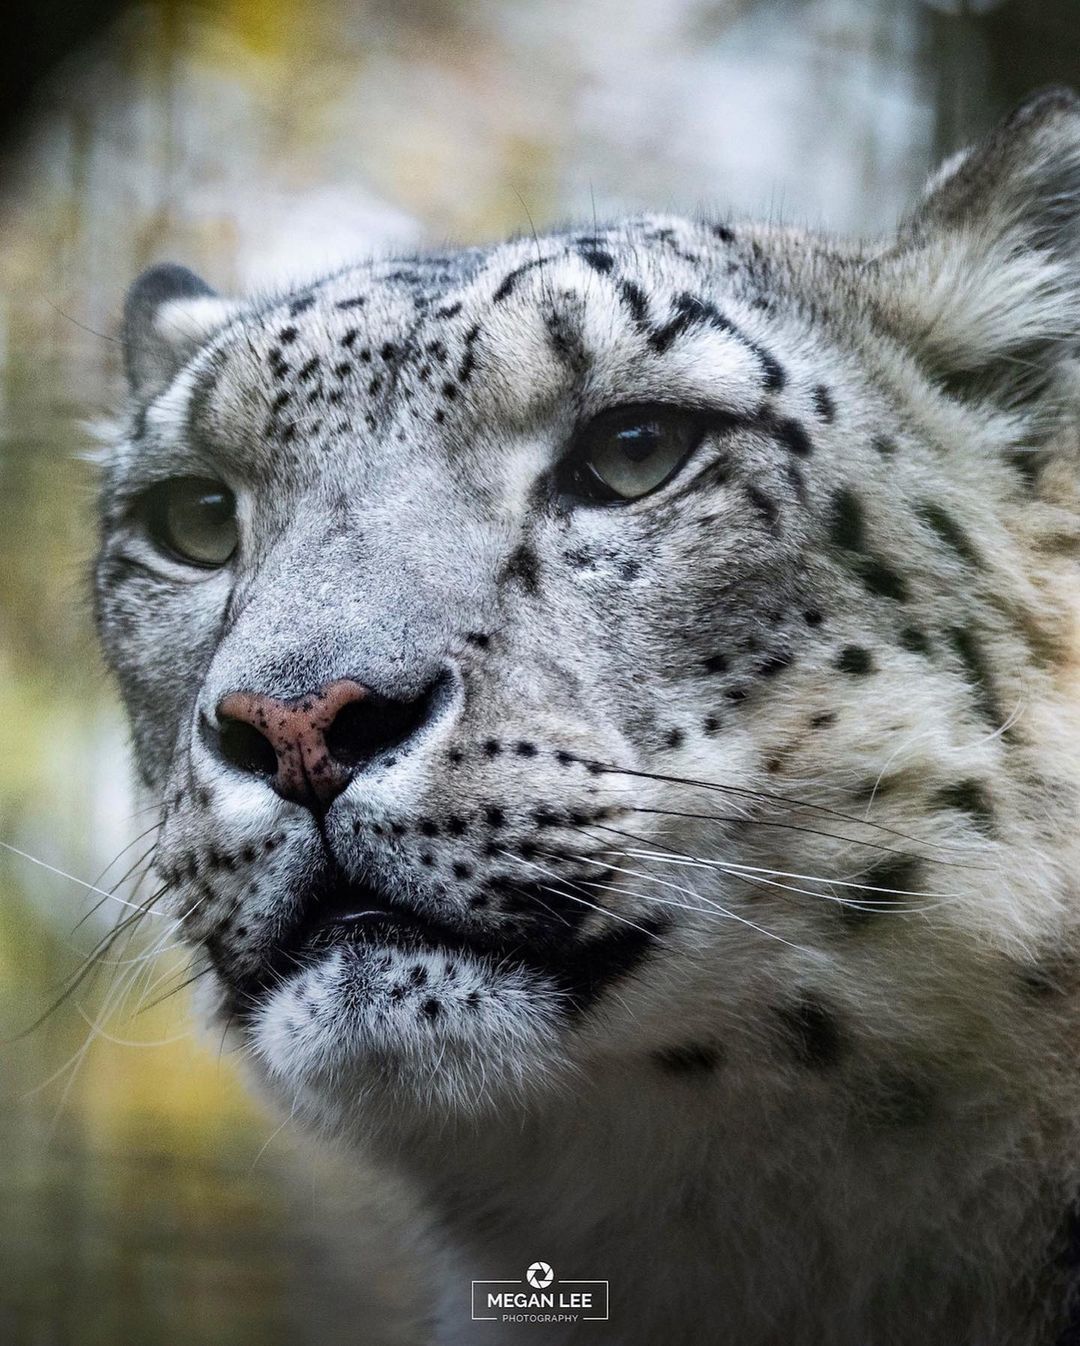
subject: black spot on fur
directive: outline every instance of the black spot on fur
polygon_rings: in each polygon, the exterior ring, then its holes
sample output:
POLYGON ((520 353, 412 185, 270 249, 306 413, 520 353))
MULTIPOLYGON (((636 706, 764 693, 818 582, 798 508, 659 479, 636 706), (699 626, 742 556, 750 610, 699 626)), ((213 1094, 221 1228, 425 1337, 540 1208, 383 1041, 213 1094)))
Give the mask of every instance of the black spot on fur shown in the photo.
POLYGON ((550 346, 555 356, 575 372, 581 372, 586 366, 588 357, 582 342, 581 333, 568 313, 556 311, 549 314, 546 320, 546 327, 550 346))
POLYGON ((924 501, 917 507, 917 513, 937 534, 966 564, 978 568, 982 567, 982 559, 967 534, 946 510, 936 502, 924 501))
POLYGON ((799 457, 809 457, 813 452, 813 444, 807 432, 800 422, 792 418, 785 418, 776 423, 774 430, 775 437, 791 452, 799 457))
MULTIPOLYGON (((766 392, 780 392, 786 384, 787 378, 784 368, 774 356, 757 342, 744 338, 745 344, 759 360, 762 366, 766 392)), ((810 451, 809 441, 806 440, 806 452, 810 451)), ((795 451, 802 452, 801 448, 795 451)))
POLYGON ((829 525, 830 537, 834 544, 848 551, 862 551, 865 545, 865 523, 862 505, 855 493, 847 488, 839 488, 832 497, 829 525))
POLYGON ((986 833, 993 830, 993 811, 988 792, 983 783, 972 779, 966 779, 941 788, 932 797, 931 803, 936 807, 953 809, 969 814, 977 826, 986 833))
POLYGON ((722 654, 714 654, 707 657, 703 662, 703 666, 706 672, 712 674, 721 674, 727 672, 729 667, 729 662, 726 656, 722 654))
POLYGON ((586 264, 599 273, 606 274, 613 270, 614 260, 611 254, 603 249, 592 247, 583 247, 578 254, 586 264))
POLYGON ((532 269, 543 264, 541 259, 534 259, 519 266, 506 274, 492 295, 492 303, 501 303, 512 293, 518 280, 532 269))
POLYGON ((791 665, 793 661, 793 656, 790 652, 782 651, 773 654, 763 662, 755 668, 755 674, 760 677, 769 678, 776 676, 791 665))
POLYGON ((364 306, 366 300, 366 296, 356 296, 338 302, 336 306, 339 310, 346 311, 364 306))
POLYGON ((818 713, 811 717, 810 722, 811 728, 817 729, 829 726, 836 722, 836 713, 831 711, 818 713))
POLYGON ((457 373, 458 382, 465 384, 471 379, 476 367, 475 343, 480 335, 480 327, 477 325, 470 329, 465 335, 465 352, 459 365, 457 373))
POLYGON ((861 887, 841 890, 845 903, 838 908, 845 922, 854 926, 861 926, 880 915, 902 912, 913 900, 907 895, 919 892, 922 884, 920 863, 915 857, 899 855, 886 857, 861 876, 861 887))
MULTIPOLYGON (((974 691, 977 708, 993 729, 999 729, 1004 722, 998 706, 992 675, 980 642, 973 632, 967 628, 954 627, 949 630, 950 642, 964 668, 965 673, 974 691)), ((1004 730, 1003 737, 1009 738, 1009 730, 1004 730)))
POLYGON ((907 584, 903 577, 890 566, 878 558, 868 557, 859 560, 854 566, 866 589, 871 593, 892 599, 898 602, 906 602, 908 597, 907 584))
POLYGON ((814 387, 812 394, 813 404, 818 417, 830 424, 835 418, 835 405, 828 389, 825 385, 819 384, 814 387))
POLYGON ((722 1064, 722 1054, 716 1046, 691 1043, 686 1045, 658 1050, 653 1053, 653 1060, 663 1071, 669 1074, 683 1076, 698 1076, 711 1073, 722 1064))
POLYGON ((682 294, 675 300, 673 317, 665 324, 652 330, 649 339, 649 345, 658 355, 666 352, 678 337, 695 326, 699 326, 708 321, 711 307, 687 294, 682 294))
POLYGON ((539 588, 540 563, 538 557, 531 547, 522 544, 512 553, 505 566, 502 577, 504 581, 517 581, 525 592, 531 595, 535 594, 539 588))
POLYGON ((865 552, 867 542, 865 518, 862 504, 856 494, 848 488, 840 488, 833 494, 829 518, 829 534, 833 543, 847 553, 848 563, 857 574, 868 591, 901 602, 906 601, 908 595, 906 582, 901 575, 879 557, 865 552))
POLYGON ((682 745, 685 739, 684 732, 678 728, 673 728, 665 734, 664 741, 665 747, 672 749, 676 749, 682 745))
POLYGON ((821 625, 823 621, 823 615, 819 610, 813 609, 807 609, 802 613, 804 622, 810 627, 815 628, 821 625))
POLYGON ((619 288, 620 298, 629 310, 634 323, 641 328, 647 328, 649 321, 649 315, 648 302, 644 292, 636 283, 627 280, 620 283, 619 288))
POLYGON ((278 339, 282 345, 287 345, 292 343, 296 338, 298 334, 298 330, 295 326, 291 325, 280 330, 278 334, 278 339))
POLYGON ((755 485, 747 485, 746 493, 750 502, 759 513, 768 525, 772 526, 776 524, 780 514, 779 507, 774 499, 766 492, 755 485))
POLYGON ((899 632, 899 639, 901 646, 910 652, 924 655, 928 655, 931 650, 930 642, 922 630, 913 626, 906 626, 899 632))
POLYGON ((298 372, 298 378, 301 383, 308 381, 316 373, 320 366, 320 361, 318 356, 313 356, 301 366, 298 372))
POLYGON ((835 665, 838 670, 853 675, 866 675, 875 671, 875 665, 871 655, 863 646, 849 645, 842 650, 835 661, 835 665))
POLYGON ((734 243, 735 239, 735 235, 731 228, 722 224, 712 225, 712 231, 715 237, 726 244, 734 243))
POLYGON ((663 354, 684 333, 696 327, 707 325, 731 337, 754 355, 761 364, 764 384, 768 391, 780 391, 786 382, 785 372, 777 360, 758 343, 750 339, 732 322, 709 303, 688 293, 683 293, 674 300, 672 317, 663 325, 653 328, 649 337, 649 344, 656 353, 663 354))
POLYGON ((702 724, 702 731, 707 736, 713 736, 718 732, 721 722, 719 718, 715 715, 710 715, 705 717, 702 724))
POLYGON ((836 1065, 843 1053, 843 1040, 837 1020, 824 1004, 814 998, 806 998, 791 1005, 778 1008, 776 1012, 791 1051, 799 1063, 815 1070, 826 1070, 836 1065))
POLYGON ((880 455, 886 458, 890 458, 894 456, 897 450, 896 442, 890 438, 883 436, 877 436, 872 441, 872 448, 880 455))

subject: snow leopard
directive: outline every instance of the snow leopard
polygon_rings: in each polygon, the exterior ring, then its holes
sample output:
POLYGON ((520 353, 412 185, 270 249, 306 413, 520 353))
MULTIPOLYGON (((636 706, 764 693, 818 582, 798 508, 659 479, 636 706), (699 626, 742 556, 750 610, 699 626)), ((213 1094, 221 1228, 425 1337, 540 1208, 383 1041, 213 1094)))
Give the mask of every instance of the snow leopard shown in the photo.
POLYGON ((1033 96, 986 138, 942 166, 888 238, 847 240, 776 223, 650 214, 475 246, 370 258, 280 292, 230 299, 175 263, 152 266, 130 289, 122 327, 130 397, 103 473, 95 606, 101 638, 128 712, 139 782, 157 808, 156 895, 191 950, 201 1009, 286 1116, 401 1175, 421 1194, 440 1250, 428 1341, 643 1346, 1052 1346, 1080 1340, 1080 643, 1078 637, 1080 338, 1080 98, 1057 89, 1033 96), (525 1271, 539 1260, 560 1285, 607 1281, 605 1312, 542 1315, 525 1271), (527 1314, 478 1313, 474 1282, 522 1286, 527 1314))

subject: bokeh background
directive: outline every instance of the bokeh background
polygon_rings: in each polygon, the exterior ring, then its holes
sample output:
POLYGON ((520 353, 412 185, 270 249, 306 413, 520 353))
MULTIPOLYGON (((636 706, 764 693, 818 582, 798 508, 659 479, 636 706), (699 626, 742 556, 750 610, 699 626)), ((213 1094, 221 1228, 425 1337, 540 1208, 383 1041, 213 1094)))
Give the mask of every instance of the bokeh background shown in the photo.
POLYGON ((0 906, 0 1341, 6 1346, 343 1343, 409 1346, 426 1302, 422 1255, 408 1242, 409 1196, 342 1156, 299 1157, 301 1140, 247 1097, 235 1062, 191 1029, 179 957, 144 958, 146 942, 116 943, 106 964, 49 1012, 124 906, 87 885, 131 899, 149 823, 126 786, 124 723, 93 646, 85 575, 93 546, 94 453, 101 427, 122 397, 115 321, 126 285, 145 264, 168 257, 188 263, 225 291, 258 289, 372 250, 475 240, 643 208, 754 213, 863 234, 890 227, 934 163, 1040 84, 1080 81, 1080 4, 1072 0, 374 0, 186 0, 139 5, 41 0, 8 34, 0 64, 0 545, 0 844, 0 906))

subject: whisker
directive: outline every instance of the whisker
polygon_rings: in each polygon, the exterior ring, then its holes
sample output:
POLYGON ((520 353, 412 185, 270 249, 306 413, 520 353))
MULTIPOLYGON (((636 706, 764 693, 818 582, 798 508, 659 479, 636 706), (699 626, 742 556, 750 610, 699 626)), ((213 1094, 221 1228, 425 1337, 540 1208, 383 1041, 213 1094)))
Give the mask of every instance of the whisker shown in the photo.
POLYGON ((849 815, 830 807, 746 787, 615 766, 616 765, 582 758, 569 754, 571 759, 587 767, 598 771, 696 788, 802 809, 833 817, 856 826, 869 827, 915 844, 944 848, 945 844, 921 839, 900 830, 849 815))
MULTIPOLYGON (((718 914, 744 925, 764 936, 814 958, 819 958, 823 956, 817 951, 798 945, 744 917, 712 899, 708 898, 694 890, 657 877, 616 865, 607 865, 607 868, 642 879, 651 884, 659 884, 705 904, 705 909, 715 910, 718 914)), ((586 859, 586 863, 593 863, 599 866, 604 866, 605 862, 586 859)), ((646 900, 663 901, 646 894, 646 900)), ((705 910, 699 906, 698 911, 705 910)))
MULTIPOLYGON (((147 1041, 120 1038, 107 1032, 102 1027, 97 1027, 94 1035, 114 1045, 126 1048, 156 1048, 171 1045, 175 1043, 192 1037, 192 1029, 162 1039, 147 1041)), ((91 1028, 95 1028, 94 1020, 86 1013, 81 1004, 77 1003, 75 1007, 79 1014, 91 1028)))
POLYGON ((957 895, 953 893, 939 893, 891 888, 852 880, 844 880, 771 869, 766 867, 688 856, 680 852, 672 852, 668 854, 639 851, 630 851, 626 853, 688 867, 715 868, 729 873, 766 875, 828 885, 901 896, 934 899, 954 899, 957 895))
MULTIPOLYGON (((618 913, 589 902, 570 891, 566 891, 542 884, 545 890, 556 896, 566 897, 605 916, 609 916, 629 926, 650 937, 657 938, 656 932, 650 931, 618 913)), ((547 866, 541 866, 535 862, 522 859, 520 862, 540 871, 549 877, 562 881, 561 876, 547 866)), ((507 855, 512 855, 511 851, 503 853, 507 855)))
MULTIPOLYGON (((734 823, 741 826, 768 827, 794 831, 824 839, 834 840, 907 858, 911 857, 912 852, 888 846, 882 843, 845 836, 797 824, 732 815, 699 813, 653 807, 629 805, 624 807, 629 811, 642 814, 711 822, 734 823)), ((990 867, 955 861, 948 861, 935 857, 917 856, 929 863, 955 868, 976 869, 985 869, 990 867)), ((857 819, 848 819, 856 825, 875 827, 876 824, 857 819)))
POLYGON ((98 886, 81 879, 7 842, 0 841, 0 847, 21 858, 104 898, 113 900, 125 906, 135 905, 98 886))
MULTIPOLYGON (((833 902, 853 910, 878 911, 884 906, 893 906, 906 914, 917 914, 936 909, 933 905, 915 908, 905 903, 863 903, 829 893, 807 889, 765 878, 758 874, 725 867, 721 862, 710 863, 684 853, 667 853, 661 844, 622 830, 593 824, 597 827, 654 847, 656 853, 635 851, 626 852, 640 857, 705 868, 717 868, 736 881, 755 888, 776 888, 793 893, 833 902)), ((832 882, 814 877, 810 881, 821 883, 832 882)), ((867 885, 854 885, 865 889, 867 885)))

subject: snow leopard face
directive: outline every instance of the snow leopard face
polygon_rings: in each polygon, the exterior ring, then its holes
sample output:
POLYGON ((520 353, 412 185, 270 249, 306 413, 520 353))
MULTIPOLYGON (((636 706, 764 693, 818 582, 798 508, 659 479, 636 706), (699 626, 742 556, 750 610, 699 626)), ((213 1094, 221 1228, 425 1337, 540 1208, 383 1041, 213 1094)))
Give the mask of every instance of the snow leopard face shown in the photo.
POLYGON ((101 633, 131 716, 139 774, 162 810, 155 866, 221 1016, 295 1102, 329 1114, 395 1119, 480 1109, 572 1081, 585 1069, 645 1065, 658 1081, 764 1072, 798 1090, 830 1077, 883 1116, 917 1118, 934 1106, 942 1061, 996 1054, 1001 1016, 1022 1017, 1064 977, 1060 876, 1045 847, 1074 813, 1076 762, 1056 749, 1071 628, 1056 585, 1073 537, 1047 497, 1062 311, 1077 298, 1059 257, 1077 241, 1051 210, 1064 158, 1080 144, 1075 104, 1053 94, 945 175, 890 244, 872 250, 756 227, 653 217, 456 253, 370 261, 268 301, 225 302, 180 267, 157 267, 137 281, 126 308, 131 417, 106 471, 97 589, 101 633))

